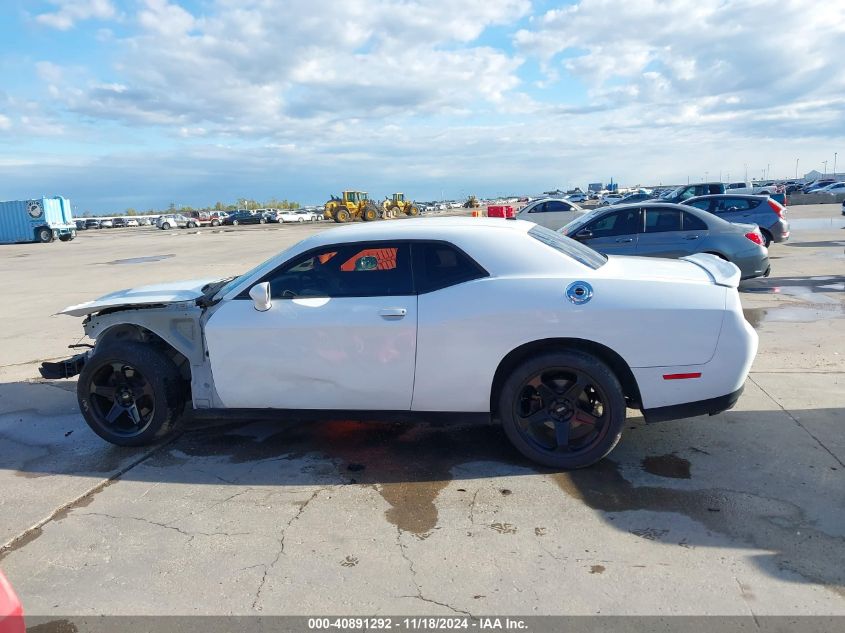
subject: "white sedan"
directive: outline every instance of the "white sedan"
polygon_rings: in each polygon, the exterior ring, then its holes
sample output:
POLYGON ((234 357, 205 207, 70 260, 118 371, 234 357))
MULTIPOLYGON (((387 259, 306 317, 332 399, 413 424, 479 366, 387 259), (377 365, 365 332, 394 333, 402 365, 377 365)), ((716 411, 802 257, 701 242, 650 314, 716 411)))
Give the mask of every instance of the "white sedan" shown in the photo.
POLYGON ((161 438, 177 426, 185 403, 216 416, 248 410, 251 415, 372 418, 397 416, 430 419, 437 413, 462 420, 497 418, 518 451, 538 463, 557 468, 586 467, 608 454, 621 438, 627 407, 641 409, 647 422, 718 413, 735 405, 757 349, 757 336, 743 316, 737 291, 739 272, 734 265, 707 254, 677 260, 606 256, 543 227, 517 219, 443 218, 352 225, 315 234, 239 277, 165 284, 111 293, 97 300, 64 309, 65 314, 85 317, 84 330, 97 343, 93 350, 58 363, 43 363, 42 375, 53 378, 80 375, 77 388, 80 409, 91 428, 103 438, 118 445, 142 445, 161 438))

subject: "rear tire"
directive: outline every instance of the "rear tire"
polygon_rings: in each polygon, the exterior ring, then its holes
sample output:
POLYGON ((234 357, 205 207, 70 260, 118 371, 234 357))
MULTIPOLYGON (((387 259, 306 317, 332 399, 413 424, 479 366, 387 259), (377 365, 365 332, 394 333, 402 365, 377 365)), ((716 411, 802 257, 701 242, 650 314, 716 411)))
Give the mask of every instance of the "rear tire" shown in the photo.
POLYGON ((52 230, 47 227, 43 227, 36 230, 36 238, 38 242, 43 243, 48 243, 53 242, 54 239, 53 235, 52 230))
POLYGON ((161 228, 164 230, 169 230, 171 227, 169 223, 166 222, 162 224, 161 228))
POLYGON ((626 406, 623 391, 618 379, 606 364, 588 353, 577 351, 562 351, 542 354, 528 359, 516 368, 506 380, 499 395, 499 412, 505 433, 520 453, 532 461, 552 468, 573 469, 589 466, 599 461, 612 451, 620 439, 626 415, 626 406))
POLYGON ((368 222, 376 220, 378 218, 378 214, 377 210, 373 207, 368 206, 364 208, 362 213, 362 217, 364 221, 368 222))
POLYGON ((141 446, 160 440, 175 430, 180 422, 185 402, 185 391, 183 381, 176 366, 166 355, 144 343, 134 342, 116 342, 95 353, 84 365, 77 384, 77 397, 83 417, 94 432, 108 442, 121 446, 141 446))

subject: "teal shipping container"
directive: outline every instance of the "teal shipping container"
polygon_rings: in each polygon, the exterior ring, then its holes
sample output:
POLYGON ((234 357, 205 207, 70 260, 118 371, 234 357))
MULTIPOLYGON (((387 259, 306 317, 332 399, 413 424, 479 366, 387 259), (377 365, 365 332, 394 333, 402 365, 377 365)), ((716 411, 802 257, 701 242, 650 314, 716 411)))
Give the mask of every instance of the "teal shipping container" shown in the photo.
POLYGON ((69 200, 59 196, 13 201, 0 201, 0 244, 35 242, 49 243, 57 239, 61 241, 71 241, 76 235, 76 229, 69 200))

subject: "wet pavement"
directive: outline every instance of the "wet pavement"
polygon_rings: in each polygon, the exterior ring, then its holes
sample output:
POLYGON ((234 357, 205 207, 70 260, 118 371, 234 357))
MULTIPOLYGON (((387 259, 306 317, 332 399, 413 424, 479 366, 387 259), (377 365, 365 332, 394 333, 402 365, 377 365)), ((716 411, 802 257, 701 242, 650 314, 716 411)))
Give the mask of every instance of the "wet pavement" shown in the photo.
MULTIPOLYGON (((827 242, 842 239, 836 228, 804 228, 794 219, 792 242, 773 246, 774 277, 743 283, 745 315, 760 334, 760 352, 737 408, 714 417, 647 425, 632 411, 621 443, 609 458, 590 469, 554 473, 523 460, 495 425, 331 421, 326 423, 193 421, 182 435, 165 444, 143 450, 108 447, 87 429, 76 408, 74 381, 33 381, 31 365, 9 363, 0 372, 0 566, 13 582, 29 613, 73 626, 73 616, 100 614, 587 614, 845 614, 845 295, 843 265, 827 242)), ((232 262, 245 254, 237 249, 270 248, 264 237, 226 253, 222 235, 200 246, 186 244, 171 260, 141 261, 131 268, 135 283, 173 277, 186 253, 209 249, 232 262)), ((150 260, 139 247, 98 253, 97 262, 150 260)), ((79 292, 58 299, 71 304, 91 297, 79 292)), ((128 246, 174 237, 127 240, 128 246)), ((825 211, 795 208, 790 216, 825 211)), ((22 358, 37 351, 17 349, 22 358)))

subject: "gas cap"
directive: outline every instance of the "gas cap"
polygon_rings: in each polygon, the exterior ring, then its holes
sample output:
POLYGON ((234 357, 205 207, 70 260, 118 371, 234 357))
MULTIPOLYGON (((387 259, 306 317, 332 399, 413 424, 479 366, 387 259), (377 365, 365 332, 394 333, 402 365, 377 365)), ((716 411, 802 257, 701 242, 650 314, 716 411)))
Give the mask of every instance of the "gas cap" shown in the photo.
POLYGON ((593 295, 593 289, 589 283, 582 281, 575 281, 568 286, 566 290, 566 295, 573 304, 580 305, 589 302, 593 295))

